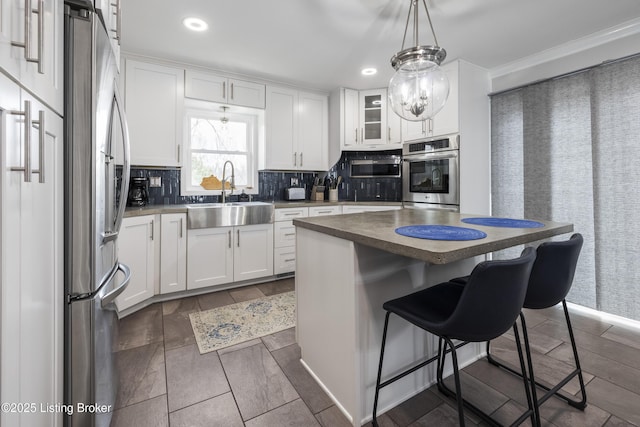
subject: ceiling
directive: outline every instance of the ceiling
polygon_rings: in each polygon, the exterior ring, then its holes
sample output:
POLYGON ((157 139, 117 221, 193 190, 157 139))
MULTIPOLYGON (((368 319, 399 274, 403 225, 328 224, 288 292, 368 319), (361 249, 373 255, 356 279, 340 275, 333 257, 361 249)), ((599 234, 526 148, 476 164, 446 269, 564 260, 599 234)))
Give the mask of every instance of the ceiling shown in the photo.
MULTIPOLYGON (((386 86, 393 72, 389 62, 392 55, 400 49, 410 0, 156 0, 124 0, 122 4, 122 48, 125 52, 182 62, 299 86, 328 91, 340 86, 361 89, 386 86), (189 31, 182 24, 182 18, 195 15, 209 23, 208 31, 199 33, 189 31), (378 74, 365 78, 359 73, 363 67, 377 67, 378 74)), ((554 47, 640 18, 640 0, 426 0, 439 43, 448 53, 446 61, 459 58, 488 69, 493 69, 554 47)), ((420 44, 434 44, 422 5, 420 11, 420 44)), ((414 44, 408 40, 406 48, 414 44)))

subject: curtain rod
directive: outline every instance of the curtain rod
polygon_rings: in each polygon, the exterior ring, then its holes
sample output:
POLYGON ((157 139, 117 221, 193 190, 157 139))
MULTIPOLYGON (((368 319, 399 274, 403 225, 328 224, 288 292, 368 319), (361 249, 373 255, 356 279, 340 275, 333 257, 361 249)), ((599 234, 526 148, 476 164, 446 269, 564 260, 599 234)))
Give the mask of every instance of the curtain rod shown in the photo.
POLYGON ((640 56, 640 52, 633 54, 616 59, 611 60, 607 60, 597 64, 555 76, 541 79, 511 88, 489 93, 488 96, 491 97, 523 89, 527 87, 550 81, 572 76, 575 75, 586 72, 599 67, 616 63, 632 59, 640 56))

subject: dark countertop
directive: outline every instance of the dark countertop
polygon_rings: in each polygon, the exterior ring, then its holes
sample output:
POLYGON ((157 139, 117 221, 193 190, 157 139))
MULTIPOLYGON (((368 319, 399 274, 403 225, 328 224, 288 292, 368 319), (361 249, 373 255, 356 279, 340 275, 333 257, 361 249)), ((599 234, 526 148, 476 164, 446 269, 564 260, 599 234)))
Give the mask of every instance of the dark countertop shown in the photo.
MULTIPOLYGON (((316 206, 354 205, 374 205, 397 206, 401 206, 402 202, 394 202, 364 201, 360 202, 348 201, 340 201, 336 202, 324 201, 311 201, 306 200, 302 201, 277 201, 273 203, 275 209, 284 208, 309 207, 316 206)), ((186 204, 181 204, 177 205, 149 205, 142 207, 126 207, 124 218, 146 215, 177 213, 186 213, 188 208, 186 204)))
POLYGON ((479 216, 434 210, 402 209, 341 216, 333 216, 298 218, 293 220, 296 226, 376 248, 399 255, 421 260, 435 264, 444 264, 518 245, 529 243, 556 235, 573 232, 573 225, 568 223, 559 223, 535 219, 546 225, 539 228, 506 228, 481 226, 462 223, 460 219, 479 216), (396 227, 420 224, 434 224, 458 226, 477 229, 488 233, 486 238, 468 241, 440 241, 406 237, 395 233, 396 227))

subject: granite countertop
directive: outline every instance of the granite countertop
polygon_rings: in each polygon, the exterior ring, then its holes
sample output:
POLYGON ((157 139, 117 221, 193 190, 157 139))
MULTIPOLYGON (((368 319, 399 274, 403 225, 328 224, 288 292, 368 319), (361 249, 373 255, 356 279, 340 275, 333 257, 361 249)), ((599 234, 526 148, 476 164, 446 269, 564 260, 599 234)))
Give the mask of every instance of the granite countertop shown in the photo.
POLYGON ((545 225, 539 228, 505 228, 463 224, 460 219, 479 216, 434 210, 402 209, 341 216, 331 216, 304 218, 297 218, 293 220, 294 225, 383 250, 392 253, 436 264, 444 264, 514 246, 532 242, 560 234, 573 232, 573 224, 537 220, 545 225), (488 237, 479 240, 459 241, 447 241, 431 240, 407 237, 394 233, 397 227, 419 224, 433 224, 459 226, 484 231, 488 237))
MULTIPOLYGON (((335 202, 325 201, 314 201, 302 200, 300 201, 279 201, 273 202, 275 208, 291 208, 300 207, 323 206, 348 205, 377 205, 402 206, 402 202, 390 202, 368 201, 357 202, 351 201, 339 201, 335 202)), ((178 205, 149 205, 142 207, 128 207, 126 208, 124 217, 134 217, 136 216, 175 213, 186 213, 189 205, 183 204, 178 205)))

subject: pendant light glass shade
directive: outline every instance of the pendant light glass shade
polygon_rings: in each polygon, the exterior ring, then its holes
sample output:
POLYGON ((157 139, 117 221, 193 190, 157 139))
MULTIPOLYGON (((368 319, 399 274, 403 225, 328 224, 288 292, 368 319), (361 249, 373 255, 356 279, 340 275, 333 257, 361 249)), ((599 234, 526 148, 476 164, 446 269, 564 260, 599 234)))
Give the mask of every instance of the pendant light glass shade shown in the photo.
MULTIPOLYGON (((417 46, 401 50, 392 57, 391 63, 396 72, 392 77, 389 83, 388 92, 389 104, 395 113, 406 120, 413 121, 421 121, 434 117, 444 106, 449 94, 449 80, 445 73, 439 66, 446 56, 446 51, 442 48, 435 46, 418 45, 418 0, 412 0, 405 30, 405 38, 409 24, 412 8, 414 13, 414 40, 417 46)), ((426 4, 423 0, 424 6, 434 38, 436 40, 426 4)))

